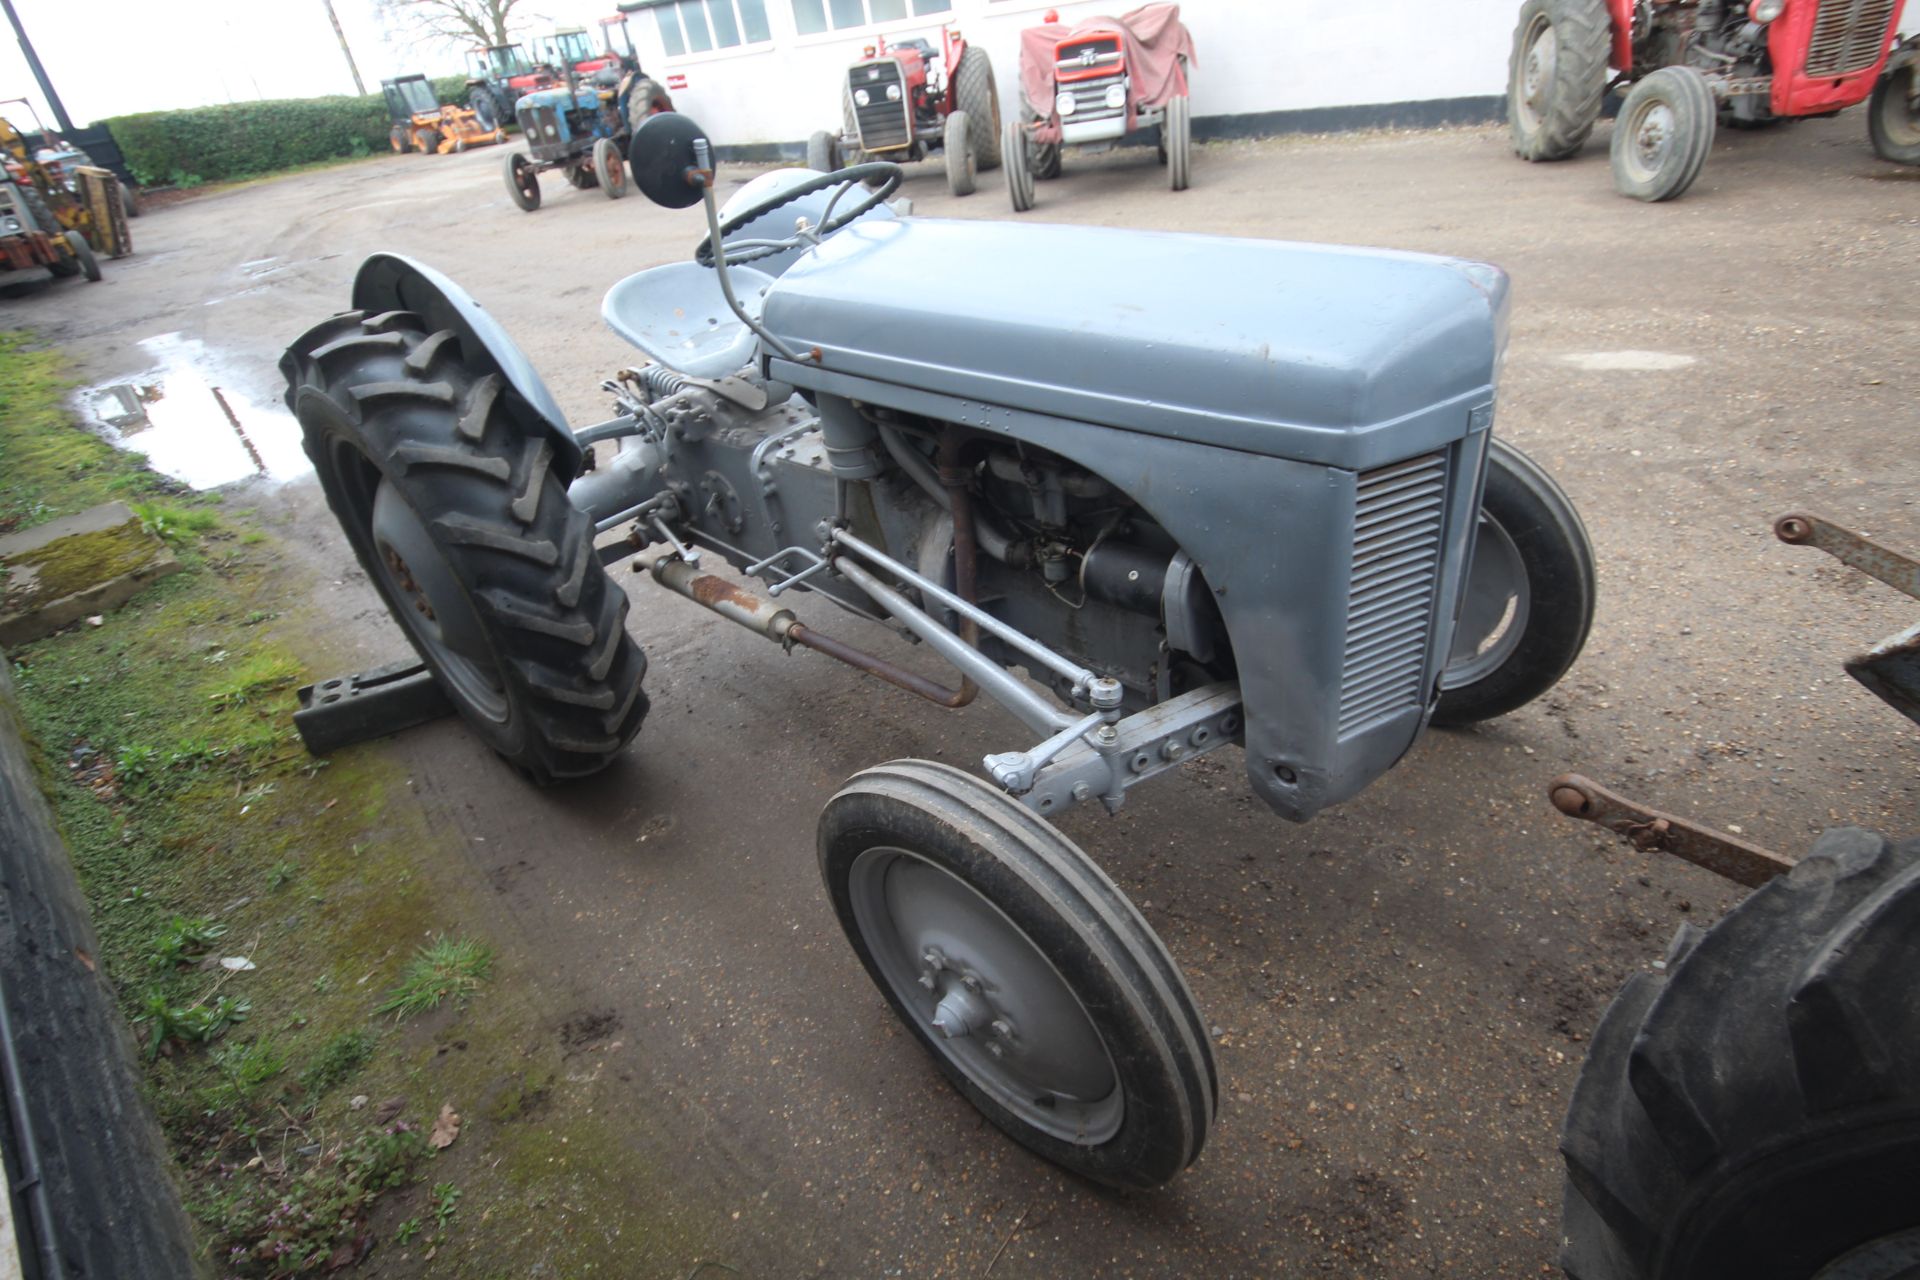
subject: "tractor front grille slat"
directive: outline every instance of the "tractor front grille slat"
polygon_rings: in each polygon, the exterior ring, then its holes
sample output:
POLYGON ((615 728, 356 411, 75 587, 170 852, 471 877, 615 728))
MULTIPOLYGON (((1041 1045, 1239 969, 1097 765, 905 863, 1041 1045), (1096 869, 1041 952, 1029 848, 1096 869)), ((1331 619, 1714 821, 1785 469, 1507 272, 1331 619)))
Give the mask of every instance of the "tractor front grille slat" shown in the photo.
POLYGON ((1072 95, 1077 108, 1072 114, 1062 118, 1072 124, 1116 118, 1124 115, 1126 107, 1113 108, 1106 105, 1105 97, 1110 86, 1125 83, 1121 74, 1094 79, 1066 82, 1060 85, 1061 91, 1072 95))
POLYGON ((864 89, 870 98, 866 106, 860 106, 855 99, 853 109, 862 149, 868 152, 879 152, 907 147, 912 139, 907 102, 898 62, 890 58, 855 65, 849 72, 848 93, 864 89), (901 90, 900 101, 889 101, 887 95, 890 85, 901 90))
POLYGON ((1362 473, 1357 481, 1353 556, 1337 731, 1344 738, 1379 718, 1422 705, 1440 566, 1448 471, 1446 455, 1438 452, 1362 473))
POLYGON ((1883 53, 1896 0, 1819 0, 1820 6, 1804 69, 1808 76, 1818 78, 1846 76, 1870 69, 1879 61, 1883 53))

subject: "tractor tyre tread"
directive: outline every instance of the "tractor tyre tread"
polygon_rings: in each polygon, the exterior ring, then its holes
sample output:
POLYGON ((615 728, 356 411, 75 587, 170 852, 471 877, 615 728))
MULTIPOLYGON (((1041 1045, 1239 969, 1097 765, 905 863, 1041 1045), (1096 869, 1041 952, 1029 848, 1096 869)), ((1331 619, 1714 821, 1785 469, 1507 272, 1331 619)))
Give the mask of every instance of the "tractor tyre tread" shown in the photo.
POLYGON ((637 731, 649 707, 641 687, 647 660, 625 628, 629 599, 610 579, 593 548, 593 522, 571 502, 543 427, 516 413, 484 351, 470 353, 452 330, 431 331, 411 312, 370 317, 354 312, 333 318, 297 340, 280 362, 289 384, 287 395, 329 500, 368 576, 385 597, 388 589, 374 563, 372 537, 355 531, 330 446, 335 435, 346 436, 411 507, 478 608, 511 709, 505 727, 468 716, 495 749, 538 784, 587 775, 603 769, 637 731))
POLYGON ((1601 115, 1612 43, 1611 22, 1605 0, 1526 0, 1521 9, 1510 58, 1508 111, 1514 152, 1528 161, 1553 161, 1572 157, 1582 149, 1601 115), (1518 105, 1527 50, 1527 32, 1541 16, 1551 25, 1557 42, 1555 81, 1536 130, 1528 132, 1518 105))
POLYGON ((1002 164, 1001 114, 996 82, 989 57, 985 50, 970 46, 961 58, 955 75, 954 108, 968 113, 969 135, 977 170, 987 172, 1002 164))
POLYGON ((1874 833, 1849 828, 1827 831, 1794 869, 1749 896, 1710 931, 1681 930, 1663 974, 1636 974, 1601 1018, 1568 1111, 1560 1143, 1567 1167, 1561 1263, 1573 1280, 1759 1280, 1808 1276, 1860 1245, 1920 1227, 1920 1207, 1909 1193, 1920 1164, 1920 1003, 1910 998, 1909 976, 1920 960, 1920 839, 1895 844, 1874 833))

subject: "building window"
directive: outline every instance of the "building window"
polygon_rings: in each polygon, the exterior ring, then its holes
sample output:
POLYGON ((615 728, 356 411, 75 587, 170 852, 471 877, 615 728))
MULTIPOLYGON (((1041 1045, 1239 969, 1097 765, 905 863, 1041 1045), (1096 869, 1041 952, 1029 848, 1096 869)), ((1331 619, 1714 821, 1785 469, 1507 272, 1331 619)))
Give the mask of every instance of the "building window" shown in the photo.
POLYGON ((660 35, 666 53, 669 57, 768 42, 771 38, 765 10, 765 0, 671 0, 654 8, 660 35))
POLYGON ((804 36, 854 28, 946 12, 951 9, 951 0, 792 0, 797 33, 804 36))

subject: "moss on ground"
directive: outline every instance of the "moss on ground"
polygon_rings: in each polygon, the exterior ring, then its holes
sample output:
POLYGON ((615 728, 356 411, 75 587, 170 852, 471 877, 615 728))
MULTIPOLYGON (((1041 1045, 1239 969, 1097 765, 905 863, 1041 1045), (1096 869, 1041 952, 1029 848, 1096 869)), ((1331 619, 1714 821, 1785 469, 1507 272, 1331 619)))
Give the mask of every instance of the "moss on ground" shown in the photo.
MULTIPOLYGON (((11 653, 21 711, 97 925, 103 965, 150 1058, 147 1091, 175 1156, 209 1263, 222 1276, 272 1275, 366 1257, 363 1274, 471 1277, 668 1274, 699 1255, 683 1228, 664 1216, 672 1171, 655 1169, 608 1115, 610 1085, 565 1056, 532 966, 507 949, 474 999, 401 1022, 376 1014, 422 940, 442 931, 487 939, 495 908, 467 877, 457 835, 431 822, 384 751, 368 747, 320 761, 306 755, 291 724, 294 687, 307 678, 301 586, 287 581, 277 543, 244 512, 218 520, 174 520, 166 534, 185 567, 110 616, 11 653), (445 1102, 466 1118, 459 1140, 437 1155, 421 1140, 445 1102), (255 967, 230 972, 219 958, 243 957, 255 967)), ((132 474, 80 444, 61 460, 16 471, 5 462, 21 456, 12 423, 0 416, 0 511, 77 510, 99 499, 98 484, 132 474)), ((0 385, 17 404, 26 385, 58 402, 57 362, 0 333, 0 385)), ((41 402, 28 404, 31 420, 108 449, 41 402)))
POLYGON ((0 601, 8 611, 24 610, 86 590, 133 571, 151 562, 161 548, 136 518, 113 528, 73 534, 0 562, 0 601))

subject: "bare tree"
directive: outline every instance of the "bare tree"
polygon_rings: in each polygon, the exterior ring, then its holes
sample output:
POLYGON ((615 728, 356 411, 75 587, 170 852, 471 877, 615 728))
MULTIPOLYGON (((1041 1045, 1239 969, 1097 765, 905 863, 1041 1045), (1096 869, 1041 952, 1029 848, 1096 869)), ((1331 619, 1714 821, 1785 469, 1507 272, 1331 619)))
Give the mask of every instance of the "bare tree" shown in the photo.
POLYGON ((527 0, 377 0, 377 8, 385 20, 417 37, 465 46, 475 45, 486 46, 511 43, 510 29, 519 19, 534 16, 527 12, 527 0))

